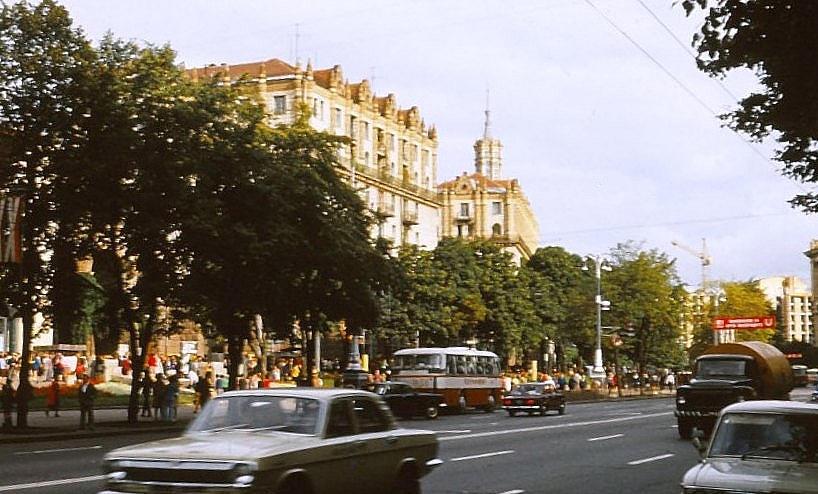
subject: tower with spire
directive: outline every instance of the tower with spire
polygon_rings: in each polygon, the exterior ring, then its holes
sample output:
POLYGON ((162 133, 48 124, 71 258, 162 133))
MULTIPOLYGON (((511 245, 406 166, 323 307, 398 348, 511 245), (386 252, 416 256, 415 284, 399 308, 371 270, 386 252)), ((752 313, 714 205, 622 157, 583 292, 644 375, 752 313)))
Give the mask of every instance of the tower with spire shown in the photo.
POLYGON ((484 130, 482 138, 478 139, 474 144, 475 158, 475 171, 480 174, 490 179, 500 179, 502 166, 502 145, 499 139, 492 138, 491 133, 491 129, 489 99, 489 94, 487 90, 484 130))

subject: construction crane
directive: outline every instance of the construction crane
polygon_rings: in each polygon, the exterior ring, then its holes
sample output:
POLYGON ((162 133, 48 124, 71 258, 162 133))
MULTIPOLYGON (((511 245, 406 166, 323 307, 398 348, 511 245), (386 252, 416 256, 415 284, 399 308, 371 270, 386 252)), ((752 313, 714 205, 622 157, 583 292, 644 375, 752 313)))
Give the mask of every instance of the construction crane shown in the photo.
POLYGON ((675 246, 695 256, 700 260, 702 273, 701 278, 701 289, 703 293, 707 290, 709 265, 710 266, 712 259, 708 252, 705 238, 702 238, 702 248, 700 252, 684 244, 674 240, 670 243, 675 246))

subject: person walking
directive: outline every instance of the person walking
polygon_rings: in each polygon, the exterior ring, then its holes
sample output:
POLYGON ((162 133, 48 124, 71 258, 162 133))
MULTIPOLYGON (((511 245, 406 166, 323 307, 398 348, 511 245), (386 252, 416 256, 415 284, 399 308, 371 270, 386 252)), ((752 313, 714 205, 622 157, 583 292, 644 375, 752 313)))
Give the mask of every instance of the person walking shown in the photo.
POLYGON ((46 403, 47 407, 45 412, 47 417, 53 412, 55 417, 59 417, 60 399, 60 382, 62 377, 52 380, 52 381, 47 391, 46 398, 46 403))
POLYGON ((15 391, 12 385, 10 378, 6 378, 5 382, 0 393, 0 404, 2 405, 3 413, 3 429, 9 429, 13 426, 12 419, 12 413, 15 402, 15 391))
POLYGON ((164 420, 175 422, 177 419, 177 401, 179 392, 178 381, 178 374, 172 374, 169 379, 165 392, 163 410, 164 420))
POLYGON ((160 373, 156 376, 156 380, 153 384, 153 398, 154 420, 156 421, 165 419, 165 413, 164 404, 166 396, 167 388, 164 375, 160 373))
POLYGON ((93 384, 91 383, 89 375, 87 373, 82 375, 82 384, 79 389, 78 393, 80 409, 80 429, 85 429, 87 423, 87 428, 94 431, 94 403, 96 396, 96 390, 93 384))
POLYGON ((141 400, 141 417, 151 417, 151 400, 153 388, 153 383, 148 371, 140 372, 141 400))

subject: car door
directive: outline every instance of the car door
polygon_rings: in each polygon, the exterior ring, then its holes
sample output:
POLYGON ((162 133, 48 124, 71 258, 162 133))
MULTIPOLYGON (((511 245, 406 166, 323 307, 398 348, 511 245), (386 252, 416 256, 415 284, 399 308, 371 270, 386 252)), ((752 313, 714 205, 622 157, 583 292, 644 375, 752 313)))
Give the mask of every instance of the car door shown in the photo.
POLYGON ((393 425, 384 404, 378 400, 368 397, 356 397, 353 401, 353 409, 359 434, 358 440, 367 444, 361 450, 363 455, 361 463, 364 467, 371 492, 390 492, 402 455, 401 448, 404 446, 398 436, 394 434, 393 425))
POLYGON ((347 493, 358 491, 360 477, 364 471, 360 459, 360 445, 357 441, 357 434, 354 417, 352 411, 352 398, 345 397, 335 399, 330 403, 329 407, 324 435, 325 441, 322 451, 321 458, 316 458, 315 468, 309 474, 317 492, 347 493))

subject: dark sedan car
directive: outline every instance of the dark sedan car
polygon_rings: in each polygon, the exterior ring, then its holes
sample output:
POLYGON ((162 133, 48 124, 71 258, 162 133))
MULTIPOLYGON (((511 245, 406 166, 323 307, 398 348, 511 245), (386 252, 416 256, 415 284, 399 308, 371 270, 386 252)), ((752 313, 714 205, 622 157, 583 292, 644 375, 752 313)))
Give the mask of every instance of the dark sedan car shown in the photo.
POLYGON ((439 394, 416 392, 409 384, 398 382, 385 382, 374 384, 372 391, 381 396, 390 408, 394 414, 403 418, 410 418, 414 416, 423 416, 429 419, 434 419, 438 417, 440 408, 446 406, 445 401, 443 396, 439 394))
POLYGON ((514 388, 511 392, 503 398, 503 408, 507 411, 510 416, 514 416, 518 413, 524 412, 530 415, 537 413, 541 415, 545 415, 547 411, 554 410, 563 415, 566 409, 565 398, 563 394, 557 390, 554 381, 546 381, 521 384, 514 388))

